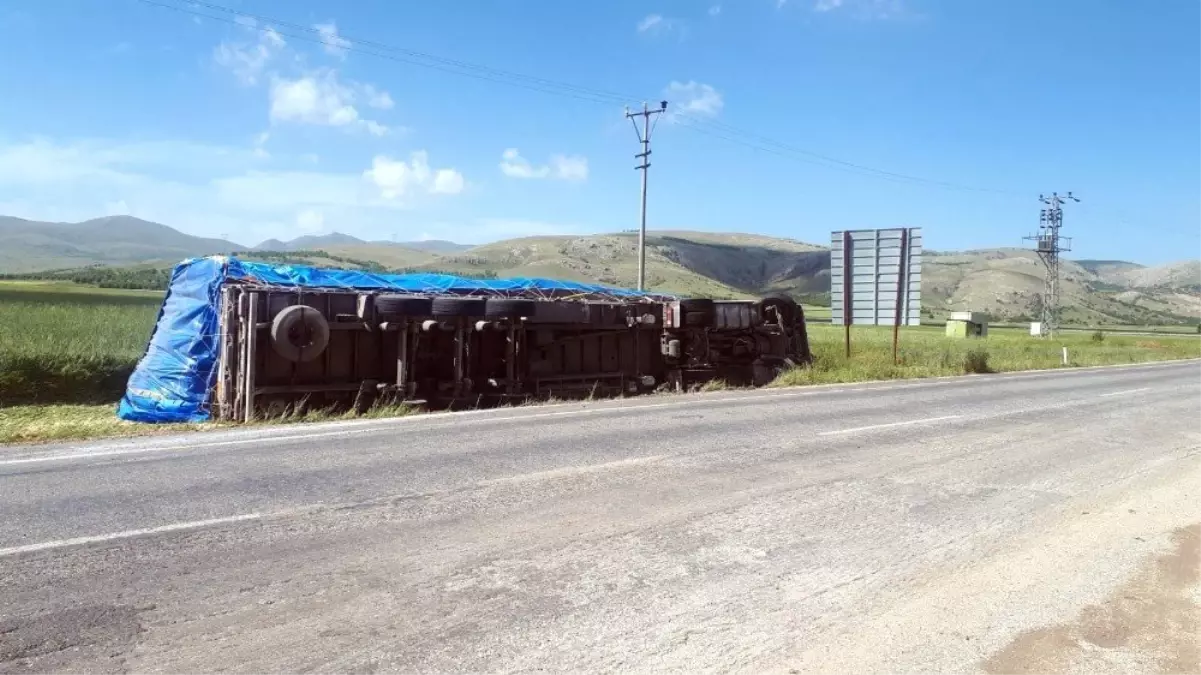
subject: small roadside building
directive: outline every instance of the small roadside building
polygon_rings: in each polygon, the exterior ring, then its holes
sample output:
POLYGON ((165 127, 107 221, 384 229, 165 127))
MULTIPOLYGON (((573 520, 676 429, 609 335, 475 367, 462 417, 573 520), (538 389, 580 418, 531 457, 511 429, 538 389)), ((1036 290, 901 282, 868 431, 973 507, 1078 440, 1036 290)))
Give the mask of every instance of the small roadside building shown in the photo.
POLYGON ((982 313, 966 311, 952 313, 946 323, 946 336, 955 338, 986 337, 988 332, 988 323, 987 316, 982 313))

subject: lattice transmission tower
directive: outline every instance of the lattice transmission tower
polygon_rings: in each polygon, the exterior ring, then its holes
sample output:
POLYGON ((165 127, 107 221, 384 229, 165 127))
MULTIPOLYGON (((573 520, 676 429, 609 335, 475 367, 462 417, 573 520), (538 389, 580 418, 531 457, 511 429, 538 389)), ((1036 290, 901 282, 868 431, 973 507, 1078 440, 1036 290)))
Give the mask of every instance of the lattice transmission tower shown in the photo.
POLYGON ((1080 202, 1070 191, 1063 197, 1053 192, 1050 198, 1039 194, 1039 199, 1045 206, 1040 212, 1040 224, 1038 233, 1023 239, 1035 242, 1035 250, 1044 264, 1045 268, 1044 292, 1041 299, 1040 326, 1042 335, 1052 336, 1059 327, 1060 283, 1060 253, 1071 251, 1071 238, 1061 236, 1060 231, 1062 224, 1062 205, 1068 200, 1080 202))

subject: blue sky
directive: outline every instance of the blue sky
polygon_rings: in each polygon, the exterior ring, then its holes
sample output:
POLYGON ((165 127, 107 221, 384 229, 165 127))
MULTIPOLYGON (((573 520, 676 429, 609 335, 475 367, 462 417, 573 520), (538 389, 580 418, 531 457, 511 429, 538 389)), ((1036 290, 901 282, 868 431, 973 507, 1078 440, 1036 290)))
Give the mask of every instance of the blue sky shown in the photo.
MULTIPOLYGON (((485 2, 216 0, 219 4, 276 21, 222 21, 127 0, 5 0, 0 18, 0 214, 59 221, 126 212, 201 235, 227 235, 242 243, 337 230, 372 239, 444 238, 471 243, 532 234, 605 232, 636 227, 638 211, 637 143, 621 104, 668 98, 670 115, 655 130, 649 213, 650 228, 749 231, 825 243, 832 229, 922 226, 929 246, 938 249, 1016 245, 1037 226, 1039 192, 1072 190, 1085 201, 1065 208, 1065 233, 1076 237, 1073 257, 1133 259, 1147 264, 1201 256, 1200 4, 1192 0, 1139 3, 1111 0, 653 0, 485 2), (402 62, 409 58, 392 47, 617 94, 590 101, 520 88, 507 75, 478 79, 402 62), (892 179, 815 159, 799 151, 957 186, 892 179)), ((236 16, 178 0, 156 1, 231 20, 236 16)))

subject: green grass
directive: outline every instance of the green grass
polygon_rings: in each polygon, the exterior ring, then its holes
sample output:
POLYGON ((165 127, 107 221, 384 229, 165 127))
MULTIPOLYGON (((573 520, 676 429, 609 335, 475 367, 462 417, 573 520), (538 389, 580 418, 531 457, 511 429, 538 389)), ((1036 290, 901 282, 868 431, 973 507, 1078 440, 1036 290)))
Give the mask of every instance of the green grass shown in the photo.
MULTIPOLYGON (((66 283, 0 281, 0 443, 89 438, 175 432, 221 425, 145 425, 123 422, 115 417, 114 403, 123 393, 128 376, 141 357, 161 303, 162 293, 95 288, 66 283)), ((940 326, 905 328, 901 334, 901 365, 892 364, 890 328, 852 327, 852 359, 843 357, 842 328, 814 322, 809 327, 815 365, 786 372, 775 383, 780 386, 950 375, 1060 367, 1062 346, 1068 347, 1071 366, 1083 366, 1201 357, 1201 340, 1194 336, 1131 336, 1107 334, 1098 342, 1090 332, 1068 333, 1054 340, 1030 338, 1024 329, 994 329, 986 340, 957 340, 944 337, 940 326)), ((281 411, 270 412, 261 423, 313 422, 354 416, 325 410, 281 411)), ((413 412, 405 407, 381 405, 365 413, 369 417, 390 417, 413 412)), ((813 320, 828 319, 828 308, 805 308, 813 320)), ((707 384, 704 390, 721 390, 725 382, 707 384)))
POLYGON ((993 329, 986 339, 957 339, 944 337, 942 325, 901 328, 899 352, 900 364, 893 364, 890 327, 852 326, 852 357, 845 358, 842 326, 809 325, 810 342, 815 358, 813 366, 793 369, 782 374, 774 384, 780 386, 946 376, 982 372, 997 372, 1057 368, 1062 366, 1062 349, 1067 346, 1070 366, 1095 366, 1201 357, 1201 339, 1187 336, 1132 336, 1106 335, 1102 341, 1095 341, 1089 333, 1072 333, 1050 340, 1031 337, 1018 330, 993 329))
POLYGON ((120 436, 125 437, 219 428, 224 425, 214 423, 150 425, 124 421, 116 417, 114 403, 99 405, 21 405, 9 407, 0 407, 0 443, 24 443, 88 439, 120 436))
MULTIPOLYGON (((154 435, 225 428, 232 427, 235 423, 213 422, 186 424, 144 424, 124 421, 116 417, 114 403, 98 405, 23 405, 0 408, 0 443, 30 443, 100 438, 154 435)), ((399 417, 414 413, 416 408, 399 404, 382 404, 373 407, 362 414, 346 411, 327 409, 310 409, 301 411, 291 408, 269 411, 254 425, 299 424, 348 419, 373 419, 399 417)))
POLYGON ((0 282, 0 406, 36 403, 106 403, 114 401, 123 393, 126 381, 144 351, 162 300, 162 293, 88 287, 67 283, 23 282, 0 282))
POLYGON ((830 322, 831 318, 831 310, 830 306, 802 305, 806 321, 830 322))

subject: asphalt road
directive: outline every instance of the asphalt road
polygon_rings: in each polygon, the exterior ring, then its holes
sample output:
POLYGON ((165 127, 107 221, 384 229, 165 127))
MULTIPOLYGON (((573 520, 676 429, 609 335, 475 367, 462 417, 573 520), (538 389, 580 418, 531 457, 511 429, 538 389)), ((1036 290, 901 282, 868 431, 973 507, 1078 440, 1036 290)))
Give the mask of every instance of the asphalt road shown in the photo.
POLYGON ((1196 624, 1195 523, 1201 522, 1201 363, 1187 363, 769 391, 725 392, 93 443, 0 448, 0 672, 394 671, 411 672, 684 672, 1014 671, 1059 666, 1088 670, 1196 668, 1196 624), (1136 595, 1162 611, 1139 614, 1121 603, 1136 595))

